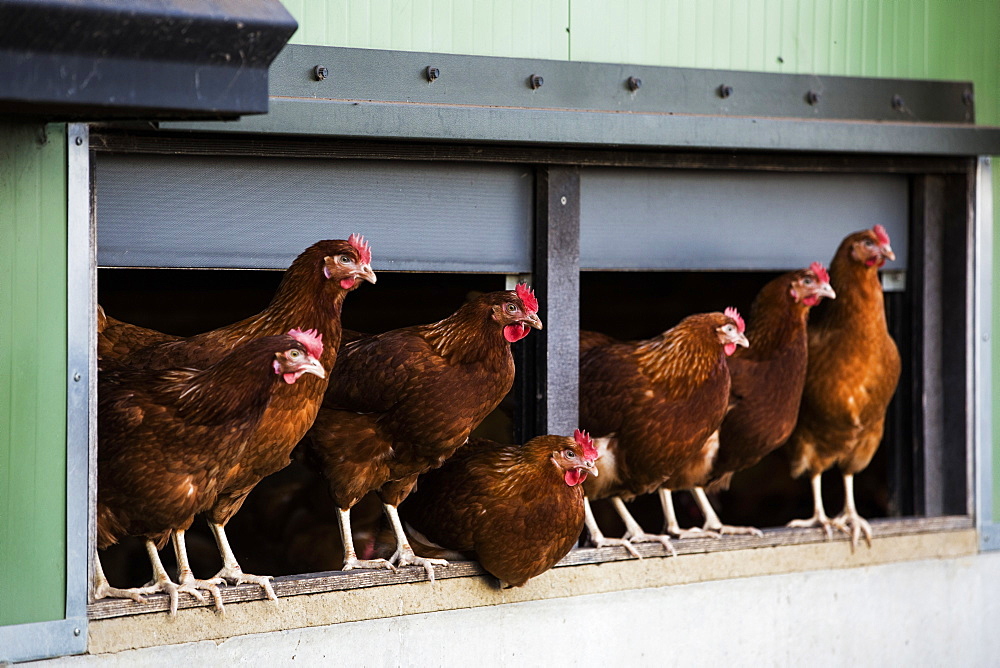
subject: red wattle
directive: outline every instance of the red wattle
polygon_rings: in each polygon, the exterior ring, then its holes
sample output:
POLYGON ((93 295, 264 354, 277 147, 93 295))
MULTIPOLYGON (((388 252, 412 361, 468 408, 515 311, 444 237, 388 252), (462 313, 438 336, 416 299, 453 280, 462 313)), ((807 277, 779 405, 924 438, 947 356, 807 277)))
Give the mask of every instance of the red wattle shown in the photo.
POLYGON ((575 486, 581 483, 585 480, 587 473, 585 470, 579 469, 565 470, 564 476, 564 480, 568 486, 575 486))
POLYGON ((816 305, 820 299, 816 295, 812 295, 807 297, 803 298, 802 302, 806 305, 811 307, 816 305))
POLYGON ((735 351, 737 347, 737 343, 726 343, 724 346, 724 351, 727 356, 731 356, 735 351))
POLYGON ((528 327, 521 323, 516 323, 505 326, 503 329, 503 333, 506 340, 511 343, 515 342, 527 336, 528 332, 528 327))
POLYGON ((353 277, 349 277, 340 280, 339 282, 340 286, 344 289, 349 289, 353 287, 355 283, 355 279, 353 277))
POLYGON ((299 376, 295 373, 285 373, 282 377, 287 384, 294 384, 299 376))

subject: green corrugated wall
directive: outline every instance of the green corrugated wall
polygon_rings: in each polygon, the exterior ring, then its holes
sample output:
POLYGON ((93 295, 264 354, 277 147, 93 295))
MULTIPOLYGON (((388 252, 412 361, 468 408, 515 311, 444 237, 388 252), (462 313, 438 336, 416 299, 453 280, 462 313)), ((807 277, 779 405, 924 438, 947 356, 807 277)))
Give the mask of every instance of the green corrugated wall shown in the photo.
POLYGON ((19 125, 0 121, 0 338, 0 625, 61 619, 65 616, 65 585, 66 349, 67 273, 66 134, 64 126, 19 125))
MULTIPOLYGON (((305 44, 669 66, 870 77, 970 80, 975 83, 977 123, 1000 126, 1000 0, 537 0, 285 0, 285 5, 301 25, 291 42, 305 44)), ((994 518, 1000 519, 1000 422, 994 440, 994 518)), ((1000 413, 1000 337, 994 336, 993 413, 1000 413)), ((994 291, 993 332, 1000 332, 1000 287, 994 291)), ((994 253, 994 276, 1000 276, 1000 230, 994 253)), ((994 177, 994 199, 1000 211, 1000 174, 994 177)))

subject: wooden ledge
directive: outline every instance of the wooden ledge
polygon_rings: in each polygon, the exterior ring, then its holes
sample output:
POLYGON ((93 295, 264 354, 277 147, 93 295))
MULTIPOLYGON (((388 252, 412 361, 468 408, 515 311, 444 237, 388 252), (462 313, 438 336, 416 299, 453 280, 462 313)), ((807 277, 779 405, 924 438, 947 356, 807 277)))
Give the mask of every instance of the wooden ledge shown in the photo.
POLYGON ((429 612, 744 577, 826 569, 862 567, 902 561, 965 556, 978 552, 978 539, 970 517, 873 520, 873 548, 863 545, 852 555, 846 536, 827 541, 819 529, 769 529, 763 537, 675 540, 678 558, 667 558, 660 545, 640 545, 639 550, 646 558, 639 560, 629 557, 623 548, 576 549, 551 570, 520 588, 503 590, 473 562, 454 562, 449 567, 436 569, 438 582, 429 585, 422 569, 410 568, 394 573, 386 571, 333 572, 276 578, 277 604, 267 601, 259 587, 248 585, 223 589, 224 616, 184 595, 177 616, 141 614, 167 611, 166 595, 151 596, 145 605, 126 600, 104 600, 87 606, 90 617, 88 652, 95 654, 166 644, 222 639, 233 636, 429 612))

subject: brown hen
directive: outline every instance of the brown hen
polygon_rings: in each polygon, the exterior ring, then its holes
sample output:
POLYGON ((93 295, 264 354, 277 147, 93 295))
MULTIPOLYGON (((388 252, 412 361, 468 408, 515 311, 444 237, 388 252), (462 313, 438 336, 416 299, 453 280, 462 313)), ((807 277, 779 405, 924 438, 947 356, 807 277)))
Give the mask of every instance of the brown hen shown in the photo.
POLYGON ((176 611, 179 592, 187 592, 202 601, 201 589, 211 592, 219 609, 222 601, 215 582, 195 580, 188 564, 184 535, 196 514, 213 508, 224 486, 227 473, 237 463, 272 400, 292 393, 302 374, 312 374, 323 380, 326 375, 319 359, 324 348, 314 332, 291 330, 288 334, 255 339, 241 345, 203 372, 191 369, 145 370, 126 369, 102 370, 99 376, 98 434, 98 489, 97 512, 98 546, 102 550, 125 536, 143 535, 154 571, 154 581, 146 587, 124 590, 109 587, 97 558, 94 597, 125 597, 141 600, 142 594, 163 591, 170 595, 172 613, 176 611), (179 585, 170 581, 157 554, 173 532, 179 567, 179 585))
POLYGON ((400 507, 401 516, 410 526, 439 547, 469 554, 505 586, 516 587, 551 568, 576 544, 584 523, 583 492, 582 483, 589 473, 596 474, 597 452, 590 438, 578 430, 573 438, 551 435, 536 437, 524 445, 505 445, 485 439, 473 439, 440 467, 421 476, 417 488, 400 507))
POLYGON ((731 378, 730 407, 717 436, 718 450, 708 472, 701 463, 682 472, 669 484, 675 489, 693 488, 695 499, 705 516, 703 529, 683 530, 678 526, 671 501, 661 489, 661 499, 668 522, 667 533, 676 536, 702 535, 706 532, 717 534, 761 534, 757 528, 724 525, 712 507, 702 487, 727 488, 733 474, 754 465, 788 439, 796 423, 807 368, 807 320, 811 309, 823 298, 836 298, 827 271, 820 263, 813 263, 809 268, 783 274, 769 282, 760 290, 752 305, 746 333, 750 346, 735 352, 727 361, 731 378))
POLYGON ((888 234, 880 224, 871 229, 856 232, 846 237, 839 246, 830 266, 831 283, 839 297, 815 315, 808 327, 808 368, 797 424, 789 442, 794 478, 809 471, 814 499, 814 514, 810 519, 793 521, 788 526, 807 527, 821 526, 831 536, 833 527, 848 534, 854 550, 861 535, 871 544, 871 527, 856 511, 853 490, 853 476, 867 467, 882 439, 886 411, 897 385, 901 369, 900 358, 895 343, 888 332, 881 284, 878 272, 887 260, 895 260, 888 234), (820 481, 822 473, 836 464, 841 468, 845 490, 845 508, 837 518, 828 519, 823 506, 820 481))
POLYGON ((724 313, 709 313, 690 316, 659 336, 644 341, 600 343, 591 333, 581 334, 591 345, 580 354, 580 426, 601 437, 596 440, 601 457, 597 464, 601 476, 588 479, 584 487, 589 500, 610 497, 627 528, 622 540, 603 537, 587 504, 587 528, 594 546, 621 545, 638 557, 632 542, 659 542, 672 552, 669 536, 646 533, 628 511, 623 501, 670 486, 679 474, 694 463, 710 461, 715 451, 705 443, 720 426, 728 405, 730 378, 725 359, 739 346, 748 346, 740 316, 733 308, 724 313))
MULTIPOLYGON (((345 296, 364 280, 374 283, 376 278, 371 268, 371 250, 361 237, 353 235, 347 240, 328 240, 315 243, 300 254, 285 273, 275 295, 266 309, 254 316, 224 327, 184 339, 162 340, 165 335, 105 317, 103 329, 98 336, 99 351, 132 367, 157 369, 179 367, 203 368, 218 361, 237 345, 252 338, 278 334, 297 326, 317 330, 325 345, 321 361, 326 369, 333 369, 341 339, 341 311, 345 296), (137 348, 145 339, 146 347, 137 348)), ((251 582, 261 585, 272 600, 276 599, 269 577, 243 573, 228 542, 224 527, 260 480, 288 465, 291 452, 313 423, 329 379, 305 378, 270 404, 238 460, 228 470, 220 486, 216 502, 209 511, 209 522, 223 559, 223 568, 215 575, 232 584, 251 582)))
POLYGON ((400 329, 354 341, 341 349, 322 407, 306 442, 307 460, 325 476, 332 496, 340 511, 340 523, 345 552, 343 569, 421 565, 433 581, 433 566, 447 564, 442 560, 417 557, 409 545, 396 510, 413 487, 419 475, 439 466, 468 440, 471 431, 497 406, 513 385, 514 365, 509 345, 527 335, 529 327, 541 329, 537 302, 530 290, 520 284, 515 291, 488 292, 463 305, 454 314, 436 323, 400 329), (349 511, 366 493, 376 489, 394 531, 397 549, 391 560, 358 560, 353 544, 349 511))

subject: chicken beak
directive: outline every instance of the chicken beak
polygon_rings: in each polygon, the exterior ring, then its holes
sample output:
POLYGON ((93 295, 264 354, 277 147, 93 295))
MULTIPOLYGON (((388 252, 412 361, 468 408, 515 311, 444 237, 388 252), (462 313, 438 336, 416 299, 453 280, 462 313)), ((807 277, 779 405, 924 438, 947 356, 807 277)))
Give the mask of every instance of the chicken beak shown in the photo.
POLYGON ((542 330, 543 326, 542 322, 538 316, 534 313, 530 313, 527 317, 522 320, 523 323, 529 326, 538 330, 542 330))
POLYGON ((886 245, 882 245, 880 249, 883 257, 890 261, 895 261, 896 257, 894 252, 889 244, 884 244, 886 245))
POLYGON ((584 469, 591 475, 595 477, 599 476, 598 468, 596 464, 596 460, 584 460, 584 469))
POLYGON ((360 268, 355 277, 368 281, 372 284, 375 284, 377 279, 375 273, 369 264, 363 264, 360 268))
POLYGON ((738 333, 733 337, 731 338, 731 342, 743 347, 749 348, 749 342, 746 336, 742 333, 738 333))
POLYGON ((836 294, 830 283, 822 283, 816 293, 819 296, 824 297, 830 299, 836 299, 836 294))
POLYGON ((310 373, 316 375, 322 379, 326 378, 326 372, 321 362, 314 357, 310 357, 308 361, 300 368, 300 373, 310 373))

